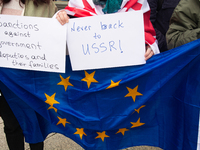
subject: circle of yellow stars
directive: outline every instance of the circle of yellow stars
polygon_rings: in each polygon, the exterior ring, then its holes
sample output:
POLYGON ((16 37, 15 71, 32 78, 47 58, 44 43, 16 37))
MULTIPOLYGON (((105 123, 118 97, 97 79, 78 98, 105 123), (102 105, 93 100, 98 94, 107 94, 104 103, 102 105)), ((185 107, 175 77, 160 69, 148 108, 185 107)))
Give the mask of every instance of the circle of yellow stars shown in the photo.
MULTIPOLYGON (((45 103, 49 104, 50 105, 48 109, 54 109, 54 110, 57 114, 57 108, 54 107, 54 105, 59 104, 61 104, 55 99, 56 93, 50 96, 45 93, 44 92, 46 99, 45 103)), ((141 96, 144 95, 139 92, 138 91, 138 85, 134 88, 126 87, 128 91, 128 95, 127 93, 124 97, 130 97, 134 100, 132 101, 135 102, 137 96, 141 96)), ((80 80, 86 82, 89 90, 91 83, 98 83, 98 81, 94 78, 95 72, 95 71, 89 74, 87 71, 83 71, 85 72, 85 77, 82 79, 80 80)), ((64 86, 65 91, 67 91, 68 86, 74 86, 69 82, 70 76, 64 79, 60 74, 60 77, 61 81, 56 85, 60 85, 64 86)), ((104 142, 105 137, 106 138, 107 138, 111 137, 107 135, 105 130, 101 132, 96 132, 97 134, 98 135, 94 138, 97 139, 99 138, 104 142)), ((84 132, 84 128, 76 128, 76 132, 73 134, 77 134, 79 135, 81 140, 82 140, 83 136, 87 136, 88 135, 84 132)), ((59 120, 56 125, 60 125, 61 123, 65 128, 66 123, 70 125, 70 121, 69 123, 66 118, 62 118, 58 116, 57 115, 58 120, 59 120)), ((133 125, 129 128, 133 128, 138 127, 143 125, 146 123, 140 123, 140 118, 135 122, 129 122, 133 125)), ((122 81, 120 80, 116 82, 115 83, 112 79, 111 82, 109 86, 105 89, 107 89, 113 88, 120 85, 118 84, 122 81)), ((125 133, 126 132, 130 130, 126 128, 121 128, 115 133, 117 134, 121 133, 124 137, 125 133)), ((137 112, 139 115, 140 109, 145 107, 145 105, 143 105, 139 108, 137 109, 132 113, 137 112)))

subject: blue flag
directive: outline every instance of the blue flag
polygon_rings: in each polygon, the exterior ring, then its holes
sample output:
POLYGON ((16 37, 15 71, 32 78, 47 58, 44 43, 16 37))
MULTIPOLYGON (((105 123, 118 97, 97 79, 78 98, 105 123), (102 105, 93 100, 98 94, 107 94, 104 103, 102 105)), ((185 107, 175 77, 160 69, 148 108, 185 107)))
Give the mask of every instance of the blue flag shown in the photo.
POLYGON ((23 129, 25 140, 29 143, 35 143, 43 141, 49 133, 55 132, 63 134, 73 140, 85 149, 90 150, 115 150, 135 146, 146 145, 159 147, 166 150, 195 150, 197 146, 199 119, 200 93, 200 39, 171 50, 154 56, 144 65, 104 69, 80 71, 72 71, 68 55, 66 58, 66 73, 52 73, 3 68, 0 68, 0 88, 23 129))

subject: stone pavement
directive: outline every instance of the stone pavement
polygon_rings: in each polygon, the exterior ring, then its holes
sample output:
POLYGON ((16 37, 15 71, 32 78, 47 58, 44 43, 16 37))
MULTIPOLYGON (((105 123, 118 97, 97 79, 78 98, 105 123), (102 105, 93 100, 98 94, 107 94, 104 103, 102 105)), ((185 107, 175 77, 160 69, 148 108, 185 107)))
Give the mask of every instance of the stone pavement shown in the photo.
MULTIPOLYGON (((68 138, 60 134, 56 133, 51 133, 46 139, 44 142, 44 150, 85 150, 77 144, 75 142, 68 138)), ((6 142, 5 135, 3 131, 3 122, 1 118, 0 119, 0 150, 9 150, 6 142)), ((163 150, 161 149, 156 147, 142 146, 136 146, 138 147, 134 147, 123 149, 126 150, 163 150)), ((30 150, 29 146, 26 142, 25 145, 25 150, 30 150)))

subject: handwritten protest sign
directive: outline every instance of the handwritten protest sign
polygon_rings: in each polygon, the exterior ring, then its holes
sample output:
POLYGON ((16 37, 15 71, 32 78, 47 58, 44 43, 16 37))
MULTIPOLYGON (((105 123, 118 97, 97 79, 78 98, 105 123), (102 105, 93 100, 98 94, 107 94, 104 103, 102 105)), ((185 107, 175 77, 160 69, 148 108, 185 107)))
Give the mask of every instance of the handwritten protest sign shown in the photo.
POLYGON ((0 15, 0 67, 4 67, 21 69, 32 70, 44 71, 53 72, 65 72, 66 35, 66 26, 61 26, 59 22, 55 19, 50 18, 30 17, 15 16, 5 15, 0 15))
POLYGON ((134 12, 117 13, 113 14, 109 14, 96 16, 71 19, 68 24, 68 34, 67 41, 70 58, 73 70, 78 70, 95 69, 102 68, 117 67, 134 65, 145 64, 145 60, 144 56, 145 52, 144 27, 143 18, 143 13, 140 11, 132 11, 134 12))

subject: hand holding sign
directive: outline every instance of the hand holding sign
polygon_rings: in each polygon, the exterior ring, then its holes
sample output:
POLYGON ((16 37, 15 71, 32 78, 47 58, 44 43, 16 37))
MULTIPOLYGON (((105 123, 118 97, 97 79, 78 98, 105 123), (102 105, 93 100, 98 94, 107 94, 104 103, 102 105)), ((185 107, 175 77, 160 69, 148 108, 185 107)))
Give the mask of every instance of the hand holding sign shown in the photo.
POLYGON ((68 36, 67 40, 70 58, 73 70, 79 70, 94 69, 105 68, 126 66, 144 64, 145 62, 144 56, 145 52, 144 28, 143 21, 143 14, 140 10, 136 12, 130 12, 104 15, 71 19, 68 24, 68 36))
POLYGON ((46 18, 18 16, 0 15, 0 67, 4 67, 22 69, 43 71, 56 72, 65 72, 65 63, 66 41, 66 26, 61 26, 56 19, 46 18), (46 27, 48 24, 48 28, 46 27))

